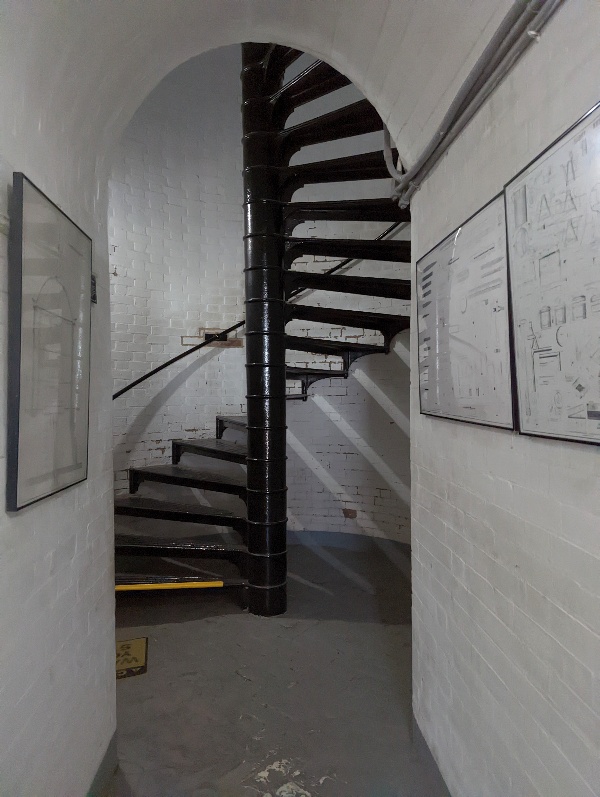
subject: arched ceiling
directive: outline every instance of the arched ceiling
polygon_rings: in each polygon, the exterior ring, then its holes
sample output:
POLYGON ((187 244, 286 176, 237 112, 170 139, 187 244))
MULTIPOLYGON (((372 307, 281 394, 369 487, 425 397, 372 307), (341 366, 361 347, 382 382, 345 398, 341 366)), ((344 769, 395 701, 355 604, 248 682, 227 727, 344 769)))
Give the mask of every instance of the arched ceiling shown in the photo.
POLYGON ((192 56, 219 46, 248 40, 274 41, 296 47, 323 58, 348 75, 378 109, 388 124, 404 159, 410 163, 444 111, 451 98, 510 4, 510 0, 299 0, 25 0, 0 0, 0 94, 3 108, 14 112, 0 114, 0 153, 14 162, 20 160, 26 145, 31 160, 33 143, 42 150, 52 147, 63 154, 66 163, 81 163, 93 155, 101 161, 146 95, 172 69, 192 56))

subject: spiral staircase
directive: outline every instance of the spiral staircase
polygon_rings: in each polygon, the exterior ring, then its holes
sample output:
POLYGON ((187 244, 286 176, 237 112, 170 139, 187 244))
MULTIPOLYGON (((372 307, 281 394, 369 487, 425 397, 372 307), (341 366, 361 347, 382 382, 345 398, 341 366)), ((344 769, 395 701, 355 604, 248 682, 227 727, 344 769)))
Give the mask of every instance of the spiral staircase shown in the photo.
POLYGON ((293 301, 301 291, 319 291, 410 300, 410 280, 357 276, 339 273, 348 262, 359 258, 409 264, 410 242, 403 240, 293 237, 294 229, 305 221, 347 222, 352 221, 385 222, 393 225, 387 232, 411 220, 409 209, 402 209, 389 198, 315 202, 292 202, 293 194, 305 185, 388 178, 389 174, 382 151, 290 166, 291 157, 304 147, 383 130, 383 124, 375 108, 365 99, 302 123, 285 127, 294 109, 344 87, 350 81, 326 63, 317 60, 284 84, 285 71, 304 53, 283 46, 250 43, 243 45, 243 138, 244 152, 247 416, 217 416, 215 438, 172 440, 172 463, 129 469, 129 495, 115 499, 115 514, 195 525, 199 533, 189 536, 153 536, 130 531, 116 535, 116 590, 235 588, 243 605, 255 614, 274 615, 286 611, 286 575, 287 569, 285 443, 286 401, 306 400, 311 386, 321 379, 346 379, 357 358, 389 352, 394 336, 409 327, 409 316, 318 306, 293 301), (207 506, 146 496, 144 488, 152 483, 227 494, 240 498, 247 511, 237 513, 207 506), (294 320, 377 331, 380 337, 376 344, 289 334, 286 327, 294 320), (346 259, 324 274, 293 268, 296 261, 310 257, 346 259), (337 367, 300 367, 288 361, 298 352, 335 357, 337 367), (179 563, 205 563, 209 572, 183 573, 179 563), (224 533, 223 539, 207 534, 207 527, 219 527, 224 533), (210 575, 210 561, 226 564, 215 574, 210 575))

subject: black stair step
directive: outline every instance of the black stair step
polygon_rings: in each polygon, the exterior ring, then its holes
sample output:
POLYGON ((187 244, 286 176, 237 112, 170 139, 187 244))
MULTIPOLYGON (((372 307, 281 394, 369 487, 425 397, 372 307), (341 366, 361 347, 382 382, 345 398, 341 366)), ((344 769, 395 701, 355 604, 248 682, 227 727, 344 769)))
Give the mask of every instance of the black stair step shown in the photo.
POLYGON ((407 263, 411 263, 411 241, 397 240, 327 239, 313 238, 287 238, 285 242, 284 267, 289 268, 291 264, 296 258, 306 255, 359 259, 366 259, 407 263))
MULTIPOLYGON (((274 167, 280 177, 280 197, 284 202, 290 200, 294 192, 306 185, 311 184, 390 178, 382 151, 376 151, 367 153, 305 164, 301 164, 284 167, 274 167)), ((252 168, 264 168, 262 167, 248 167, 252 168)))
POLYGON ((411 294, 411 285, 410 280, 391 279, 382 279, 367 277, 312 273, 291 270, 287 270, 284 275, 286 298, 299 289, 307 289, 340 292, 354 294, 410 300, 411 294))
MULTIPOLYGON (((286 349, 296 351, 335 356, 340 356, 343 361, 345 371, 347 372, 351 364, 360 357, 375 354, 385 354, 389 350, 384 346, 338 341, 286 335, 285 339, 286 349)), ((301 394, 295 397, 300 398, 301 394)))
POLYGON ((349 84, 351 81, 328 64, 319 60, 313 63, 287 83, 271 97, 274 107, 274 117, 277 124, 282 125, 294 109, 313 100, 317 99, 349 84))
POLYGON ((279 45, 275 45, 272 43, 246 43, 246 53, 252 55, 250 63, 264 62, 267 57, 277 48, 284 49, 284 46, 279 45))
POLYGON ((230 527, 241 533, 245 533, 247 526, 246 518, 238 516, 229 511, 200 505, 190 505, 137 496, 125 496, 116 498, 114 503, 116 515, 142 517, 180 522, 197 523, 230 527))
MULTIPOLYGON (((278 91, 287 68, 305 53, 301 51, 290 47, 271 44, 255 43, 245 43, 244 48, 244 59, 246 67, 260 64, 262 68, 263 86, 267 92, 274 93, 278 91)), ((254 98, 250 98, 247 102, 251 103, 254 98)))
POLYGON ((173 464, 178 464, 182 454, 189 453, 215 458, 240 464, 246 464, 247 450, 245 446, 240 444, 216 438, 210 439, 172 440, 172 458, 173 464))
POLYGON ((280 45, 270 46, 270 51, 268 57, 266 82, 274 80, 279 76, 283 76, 287 68, 290 66, 304 54, 304 52, 291 47, 280 45))
POLYGON ((383 123, 378 113, 368 100, 364 99, 350 105, 335 110, 284 130, 279 134, 281 156, 286 161, 303 147, 382 130, 383 123))
POLYGON ((407 316, 392 315, 370 312, 355 311, 343 309, 320 307, 296 304, 286 304, 286 311, 287 321, 294 319, 337 325, 377 330, 384 336, 386 350, 393 337, 401 331, 409 328, 411 319, 407 316))
POLYGON ((247 431, 247 416, 245 415, 226 416, 222 415, 218 415, 216 418, 216 435, 217 439, 221 439, 226 428, 232 428, 241 431, 247 431))
POLYGON ((347 352, 355 353, 359 356, 382 353, 386 353, 384 347, 379 345, 363 344, 334 340, 286 335, 285 340, 286 349, 296 351, 340 356, 347 352))
POLYGON ((215 579, 210 580, 205 577, 195 578, 187 576, 151 575, 142 574, 122 573, 116 572, 115 577, 115 591, 138 591, 168 589, 214 588, 243 587, 247 585, 247 580, 240 578, 215 579))
POLYGON ((348 375, 342 370, 339 371, 331 369, 315 368, 301 367, 286 365, 286 379, 299 379, 305 376, 314 376, 320 378, 344 378, 348 375))
POLYGON ((283 215, 286 234, 290 234, 294 227, 307 220, 356 221, 410 222, 410 208, 400 208, 397 203, 387 197, 381 199, 350 200, 319 202, 306 202, 288 203, 283 210, 283 215))
POLYGON ((320 380, 336 378, 347 378, 348 374, 347 370, 337 370, 321 368, 308 368, 292 366, 287 365, 286 368, 286 379, 301 382, 303 394, 307 391, 310 386, 320 380))
POLYGON ((142 482, 147 481, 176 485, 235 495, 246 500, 246 482, 244 478, 227 475, 216 474, 207 469, 193 468, 180 465, 164 464, 137 468, 129 468, 129 489, 131 494, 136 493, 142 482))
POLYGON ((170 557, 179 558, 206 558, 223 559, 238 564, 244 562, 247 555, 247 549, 243 546, 217 544, 205 542, 203 537, 198 536, 175 539, 127 534, 115 534, 115 551, 116 555, 129 556, 170 557))

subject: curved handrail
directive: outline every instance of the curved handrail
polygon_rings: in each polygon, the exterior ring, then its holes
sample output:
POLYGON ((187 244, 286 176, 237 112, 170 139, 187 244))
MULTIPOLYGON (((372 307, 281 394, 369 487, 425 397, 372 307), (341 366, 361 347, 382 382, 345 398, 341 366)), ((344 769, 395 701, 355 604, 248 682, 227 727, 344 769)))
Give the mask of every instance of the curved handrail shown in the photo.
POLYGON ((153 369, 146 374, 140 377, 112 395, 112 399, 114 400, 142 382, 176 362, 182 359, 219 339, 222 335, 226 335, 236 330, 246 324, 244 319, 227 329, 215 334, 207 336, 203 342, 185 351, 159 366, 153 369))
MULTIPOLYGON (((180 360, 219 339, 220 336, 225 335, 242 327, 245 323, 245 318, 231 327, 216 334, 208 336, 203 342, 174 357, 135 380, 112 395, 112 400, 116 399, 134 387, 143 382, 150 377, 180 360)), ((332 274, 354 262, 365 259, 348 258, 322 273, 327 274, 332 274)), ((395 222, 378 236, 374 240, 381 240, 407 222, 395 222)), ((303 292, 307 289, 300 288, 290 293, 290 298, 294 297, 303 292)))

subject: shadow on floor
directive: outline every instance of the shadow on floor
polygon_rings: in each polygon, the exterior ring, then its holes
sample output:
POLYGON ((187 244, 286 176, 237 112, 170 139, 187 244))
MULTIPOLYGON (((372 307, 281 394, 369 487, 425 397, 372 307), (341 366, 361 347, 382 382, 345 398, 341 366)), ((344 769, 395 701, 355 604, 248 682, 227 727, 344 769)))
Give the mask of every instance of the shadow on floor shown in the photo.
POLYGON ((120 595, 117 607, 118 639, 149 636, 148 673, 117 682, 120 773, 119 797, 449 797, 431 757, 413 739, 411 696, 411 646, 409 566, 405 548, 384 544, 323 544, 337 536, 306 535, 305 544, 289 546, 289 611, 278 618, 259 618, 240 611, 232 595, 195 593, 120 595))
MULTIPOLYGON (((411 622, 410 563, 408 546, 388 541, 374 541, 357 549, 339 544, 333 546, 322 544, 323 537, 305 533, 309 544, 291 544, 288 550, 288 605, 287 618, 306 619, 333 619, 390 624, 405 624, 411 622)), ((117 622, 124 625, 177 623, 240 612, 240 600, 236 590, 199 592, 191 591, 167 591, 119 593, 117 622)), ((200 569, 209 576, 227 576, 232 566, 228 564, 187 560, 184 567, 200 569)), ((206 537, 206 542, 218 542, 219 538, 206 537)), ((336 538, 354 536, 331 534, 336 538)), ((173 572, 173 566, 167 566, 166 571, 173 572)))

